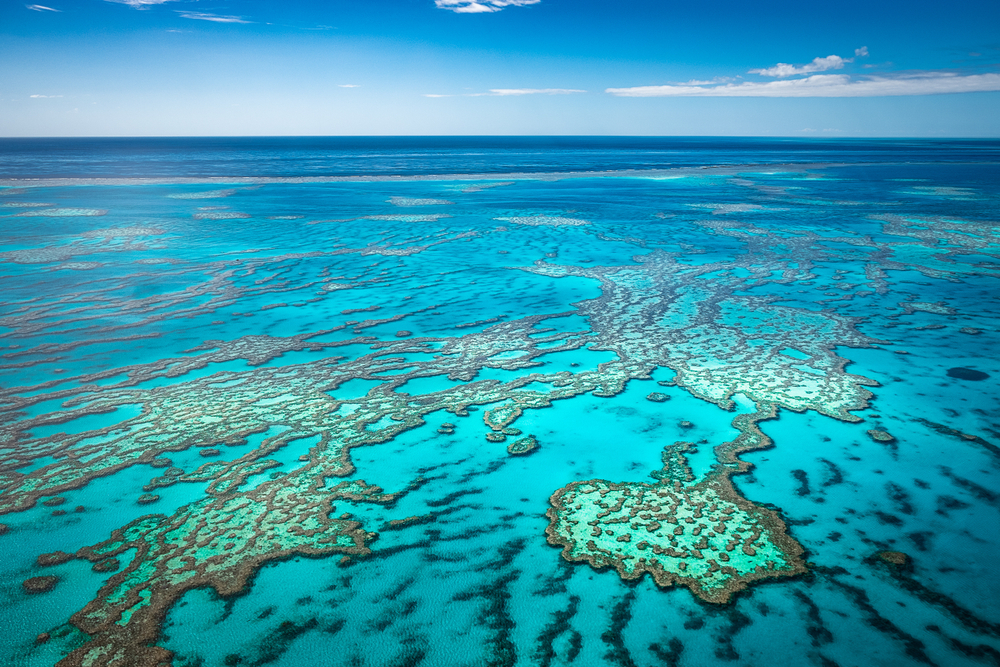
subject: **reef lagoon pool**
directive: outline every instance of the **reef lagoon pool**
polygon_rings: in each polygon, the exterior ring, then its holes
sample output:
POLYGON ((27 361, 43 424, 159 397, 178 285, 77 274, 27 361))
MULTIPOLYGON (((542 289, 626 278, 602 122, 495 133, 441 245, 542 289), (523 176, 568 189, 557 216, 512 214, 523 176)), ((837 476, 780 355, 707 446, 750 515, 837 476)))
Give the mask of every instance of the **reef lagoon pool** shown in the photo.
POLYGON ((986 665, 1000 659, 1000 141, 573 138, 0 140, 0 599, 4 608, 0 663, 21 667, 423 666, 986 665))

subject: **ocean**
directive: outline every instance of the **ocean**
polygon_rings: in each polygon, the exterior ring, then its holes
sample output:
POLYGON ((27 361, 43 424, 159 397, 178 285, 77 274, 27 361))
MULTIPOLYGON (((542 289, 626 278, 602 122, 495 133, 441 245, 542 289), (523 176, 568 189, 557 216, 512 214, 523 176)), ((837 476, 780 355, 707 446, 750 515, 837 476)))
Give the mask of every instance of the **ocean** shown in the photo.
POLYGON ((980 665, 1000 662, 1000 575, 995 567, 1000 507, 1000 141, 568 137, 279 138, 0 139, 0 599, 6 609, 0 663, 19 666, 425 666, 980 665))

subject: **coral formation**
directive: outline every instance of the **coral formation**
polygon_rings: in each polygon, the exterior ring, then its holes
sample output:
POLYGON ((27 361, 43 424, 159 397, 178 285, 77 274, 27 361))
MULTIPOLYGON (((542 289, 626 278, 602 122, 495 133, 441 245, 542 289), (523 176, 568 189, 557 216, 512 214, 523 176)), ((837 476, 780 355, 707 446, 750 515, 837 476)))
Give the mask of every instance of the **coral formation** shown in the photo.
POLYGON ((519 439, 508 445, 507 452, 512 455, 525 455, 537 450, 539 446, 537 440, 532 434, 526 437, 519 439))
POLYGON ((902 568, 908 566, 910 560, 906 553, 895 551, 881 551, 875 554, 875 556, 882 561, 890 565, 902 568))
POLYGON ((25 592, 34 594, 39 593, 46 593, 52 591, 60 579, 55 576, 39 576, 27 579, 21 583, 25 592))
POLYGON ((506 217, 496 218, 496 220, 527 226, 549 226, 553 227, 566 226, 577 226, 590 225, 589 221, 579 219, 554 216, 525 216, 523 217, 506 217))
POLYGON ((988 373, 974 369, 961 367, 947 369, 946 374, 950 377, 964 380, 975 381, 979 381, 984 380, 990 377, 988 373))
MULTIPOLYGON (((755 505, 738 495, 730 480, 733 469, 717 470, 695 485, 684 455, 691 445, 681 442, 664 449, 662 469, 653 473, 656 483, 592 480, 572 483, 555 492, 550 499, 548 541, 562 548, 562 556, 569 561, 584 561, 598 568, 611 566, 625 579, 635 579, 648 572, 660 587, 683 585, 707 602, 724 603, 750 583, 763 579, 798 575, 805 572, 801 546, 787 534, 784 523, 774 511, 755 505)), ((769 445, 756 423, 773 415, 772 411, 737 417, 733 424, 743 431, 736 440, 719 447, 720 454, 732 461, 737 453, 769 445)))
POLYGON ((867 432, 870 437, 877 442, 888 443, 895 442, 896 438, 886 431, 877 429, 869 429, 867 432))

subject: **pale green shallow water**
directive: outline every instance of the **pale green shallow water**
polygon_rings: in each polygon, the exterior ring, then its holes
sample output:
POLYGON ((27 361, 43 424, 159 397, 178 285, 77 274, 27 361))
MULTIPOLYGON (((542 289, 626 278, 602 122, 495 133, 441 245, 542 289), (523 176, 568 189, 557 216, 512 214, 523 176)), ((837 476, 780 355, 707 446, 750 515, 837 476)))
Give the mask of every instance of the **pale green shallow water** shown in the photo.
MULTIPOLYGON (((156 645, 178 665, 549 665, 992 664, 1000 655, 1000 577, 997 573, 1000 451, 1000 308, 1000 183, 995 166, 869 165, 660 179, 524 180, 472 192, 454 181, 234 185, 227 197, 177 198, 220 188, 197 184, 39 187, 4 202, 51 202, 59 209, 107 209, 106 216, 15 216, 21 209, 5 206, 0 324, 0 523, 0 596, 9 621, 0 639, 0 663, 35 667, 90 658, 95 665, 124 664, 156 645), (656 488, 665 448, 688 441, 686 486, 724 484, 737 463, 720 464, 718 446, 741 437, 734 420, 775 405, 778 417, 758 422, 775 446, 739 455, 754 468, 731 479, 747 522, 781 517, 759 545, 760 557, 733 556, 739 572, 770 559, 765 576, 725 604, 702 600, 683 583, 667 588, 586 564, 588 525, 574 531, 573 563, 545 539, 551 495, 578 481, 656 488), (142 539, 121 546, 120 569, 164 567, 137 587, 125 615, 109 594, 124 574, 93 571, 85 550, 149 513, 158 515, 142 539), (198 529, 201 537, 167 557, 137 551, 144 543, 198 529), (487 411, 515 401, 526 408, 513 422, 489 429, 487 411), (51 593, 26 593, 21 582, 38 575, 59 577, 51 593), (507 454, 507 445, 531 433, 540 447, 524 457, 507 454), (909 565, 897 570, 874 557, 881 551, 905 552, 909 565), (207 498, 226 508, 205 521, 190 508, 207 498), (57 565, 37 565, 37 556, 59 550, 78 557, 57 565), (184 585, 185 557, 201 563, 199 585, 184 585), (196 220, 206 205, 250 217, 196 220), (73 616, 92 601, 106 624, 73 616), (891 433, 891 443, 871 438, 869 429, 891 433), (918 191, 896 178, 924 178, 918 191), (140 620, 151 635, 134 641, 140 620), (387 521, 422 518, 387 530, 387 521)), ((595 510, 567 508, 566 521, 595 521, 595 510)), ((619 531, 595 545, 614 553, 619 531)))

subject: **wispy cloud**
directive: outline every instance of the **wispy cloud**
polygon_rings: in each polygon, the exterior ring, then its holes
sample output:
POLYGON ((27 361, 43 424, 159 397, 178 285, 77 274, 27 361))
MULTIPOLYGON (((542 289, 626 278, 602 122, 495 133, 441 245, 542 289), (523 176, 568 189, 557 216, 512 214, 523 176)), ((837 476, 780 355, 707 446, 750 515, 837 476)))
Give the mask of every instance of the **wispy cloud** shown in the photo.
POLYGON ((716 77, 710 80, 692 80, 685 82, 671 82, 675 85, 697 86, 704 85, 709 85, 723 83, 733 80, 732 77, 716 77))
POLYGON ((855 57, 867 57, 869 54, 867 46, 863 46, 855 50, 855 57))
POLYGON ((130 6, 137 9, 146 9, 147 7, 162 4, 173 0, 105 0, 107 1, 130 6))
POLYGON ((553 88, 549 89, 492 89, 487 92, 473 93, 467 93, 459 95, 445 94, 424 94, 423 97, 438 98, 460 96, 472 97, 491 96, 517 96, 541 94, 544 95, 562 95, 582 93, 586 93, 586 90, 570 89, 560 89, 553 88))
POLYGON ((710 96, 719 97, 858 97, 901 96, 1000 91, 1000 73, 962 75, 946 71, 922 71, 891 77, 865 77, 857 81, 846 74, 828 75, 814 75, 805 78, 765 82, 750 82, 712 86, 670 85, 623 88, 608 88, 605 92, 622 97, 710 96))
POLYGON ((559 89, 551 88, 549 89, 492 89, 487 93, 472 94, 471 96, 514 96, 539 94, 548 95, 561 95, 583 93, 588 91, 573 89, 559 89))
POLYGON ((48 95, 34 94, 29 96, 32 98, 61 98, 65 96, 61 95, 48 95))
POLYGON ((247 24, 252 22, 237 16, 227 16, 208 13, 177 10, 181 18, 200 20, 222 23, 232 23, 247 24))
POLYGON ((784 77, 843 68, 846 63, 853 62, 853 58, 845 59, 836 55, 831 55, 823 58, 817 57, 811 63, 801 66, 796 66, 785 63, 781 63, 769 68, 749 70, 749 73, 770 77, 784 77))
POLYGON ((457 13, 485 13, 498 12, 505 8, 537 4, 542 0, 435 0, 435 6, 439 8, 448 10, 457 13))
POLYGON ((61 13, 61 10, 55 9, 50 7, 34 4, 30 5, 25 5, 26 8, 30 10, 42 12, 54 12, 61 13))
POLYGON ((345 88, 359 88, 360 86, 361 85, 353 84, 339 84, 338 87, 345 88))

